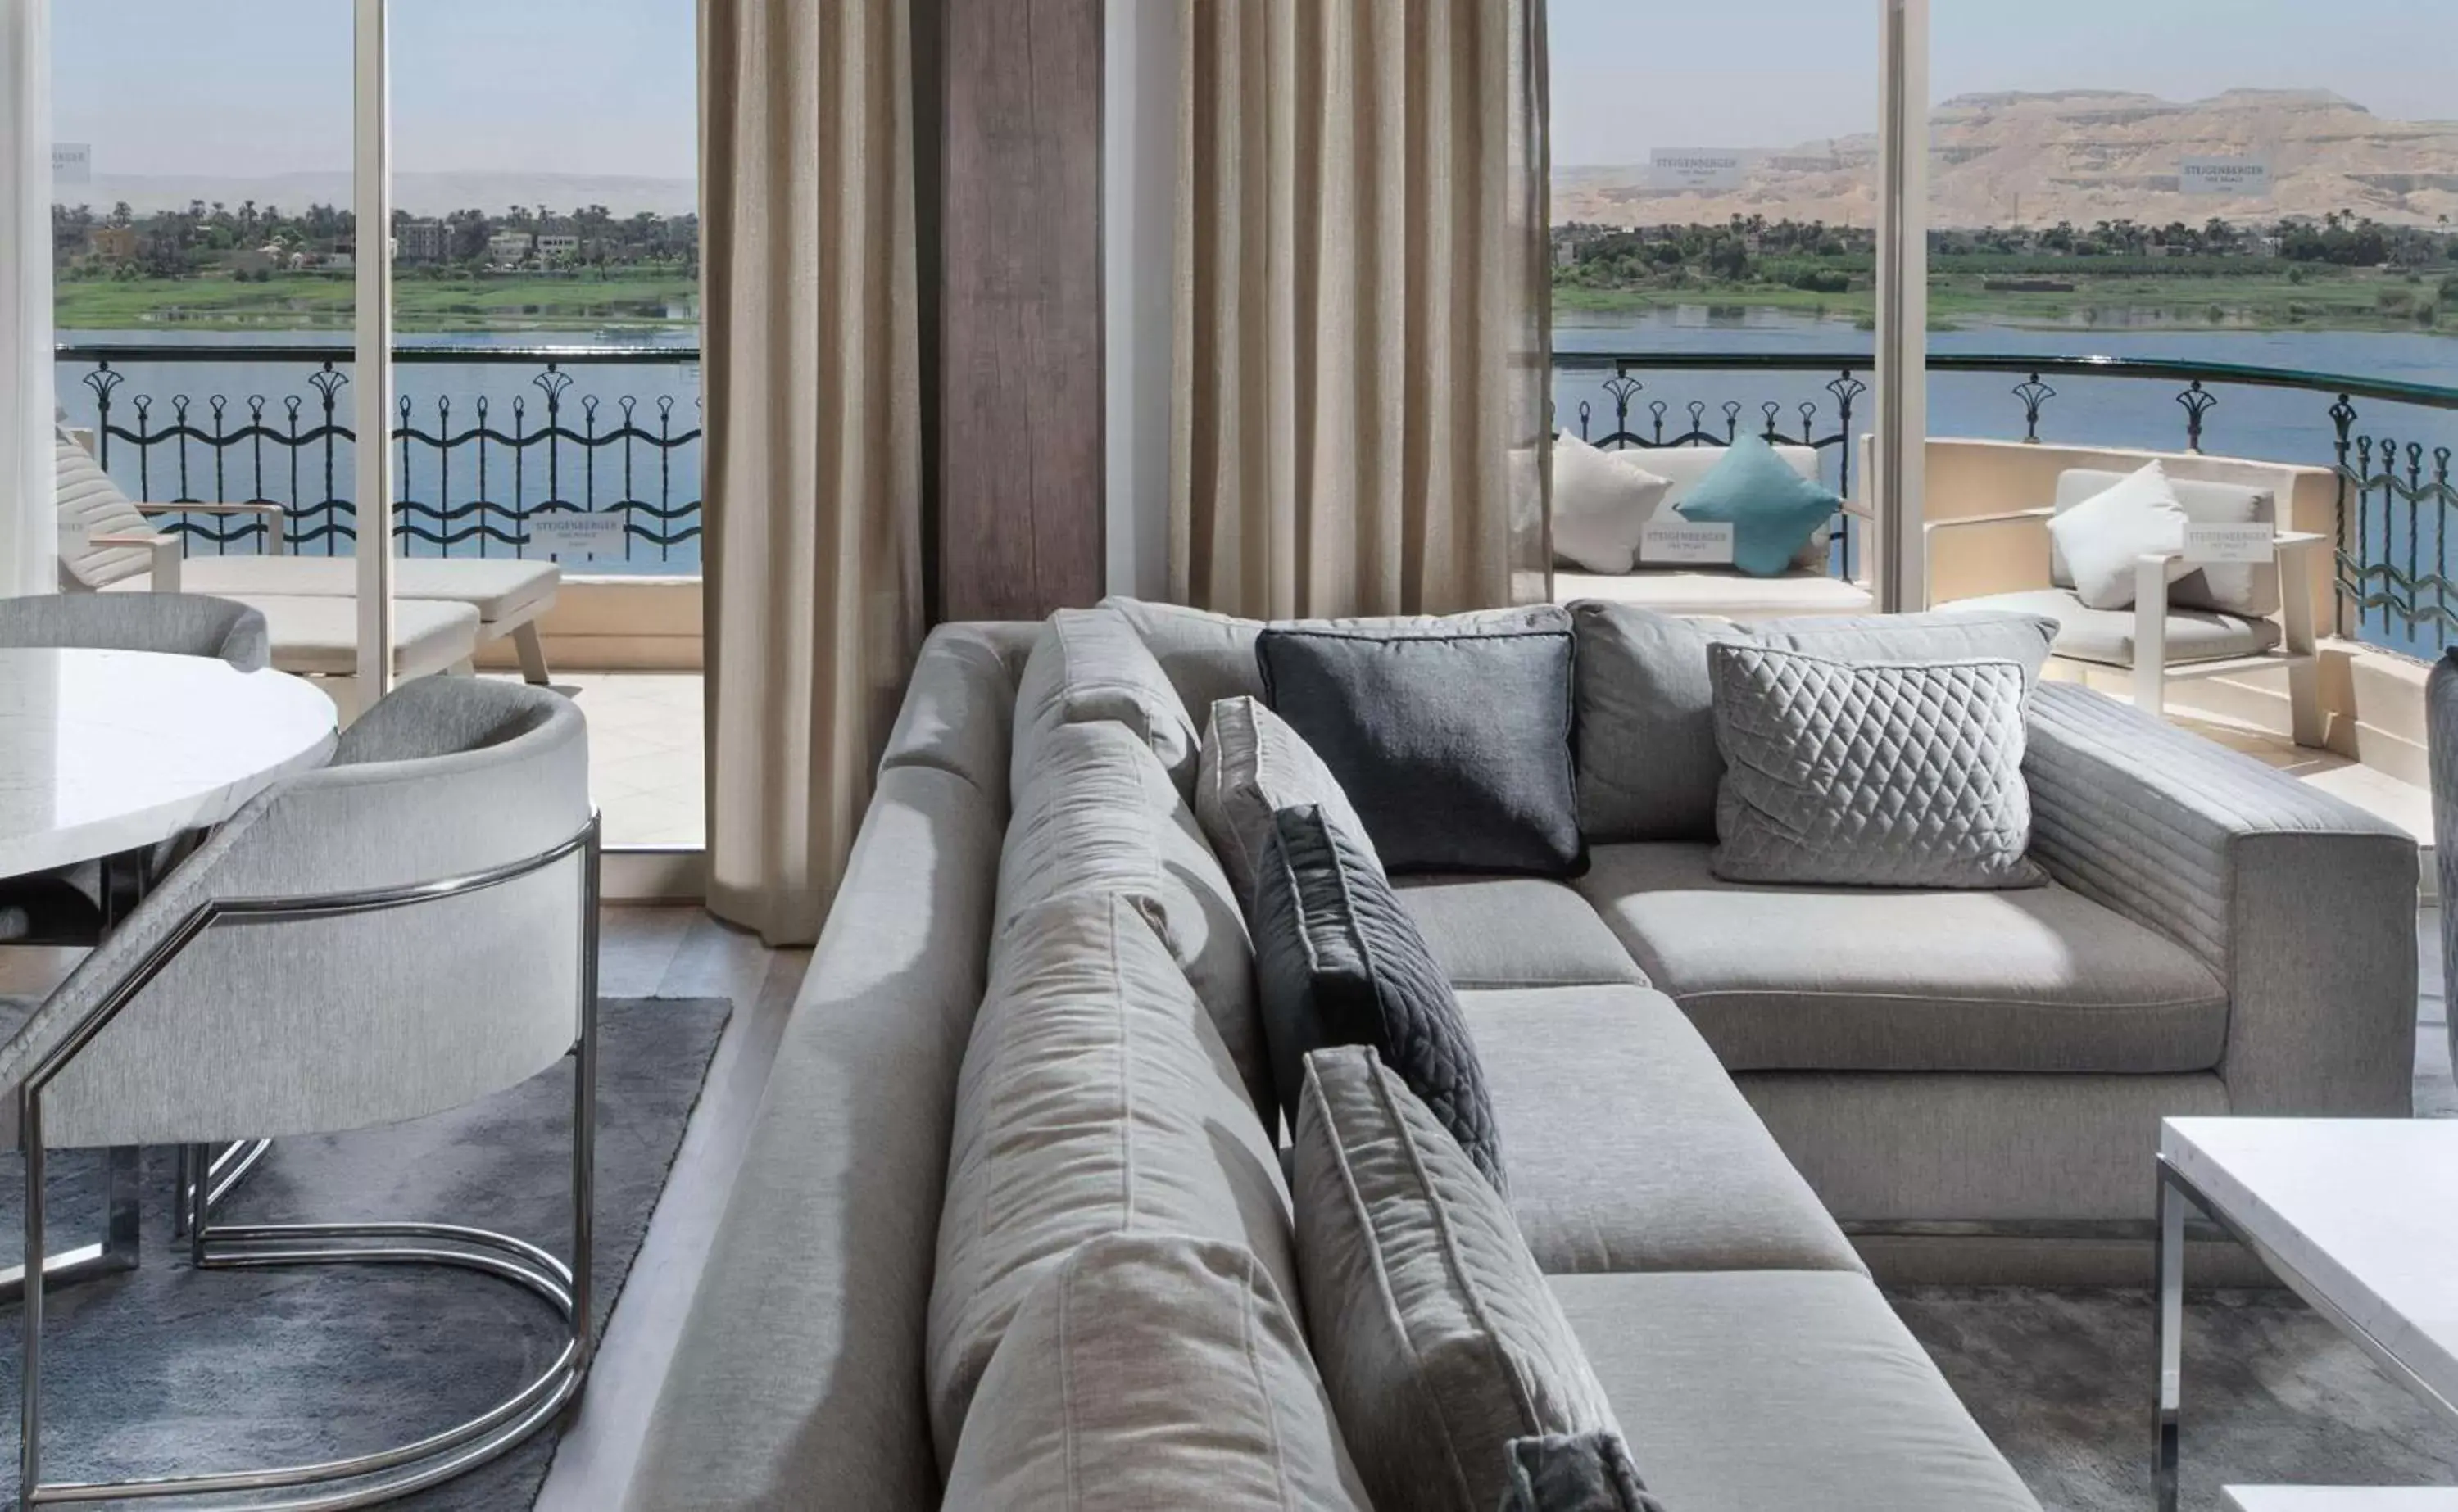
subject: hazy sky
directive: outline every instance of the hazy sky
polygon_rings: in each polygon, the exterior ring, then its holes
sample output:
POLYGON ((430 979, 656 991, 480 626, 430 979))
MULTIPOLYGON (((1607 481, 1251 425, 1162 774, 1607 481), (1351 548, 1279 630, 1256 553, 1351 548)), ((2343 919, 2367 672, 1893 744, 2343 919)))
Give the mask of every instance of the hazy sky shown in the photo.
MULTIPOLYGON (((2458 0, 1933 0, 1931 76, 1934 98, 1982 91, 2114 88, 2187 100, 2239 87, 2331 89, 2387 117, 2458 119, 2458 0)), ((1654 146, 1780 147, 1875 128, 1878 0, 1551 0, 1552 158, 1556 165, 1641 162, 1654 146)))
MULTIPOLYGON (((512 170, 690 177, 696 173, 695 0, 393 0, 394 157, 402 171, 512 170)), ((350 161, 351 14, 349 0, 52 0, 55 138, 93 144, 94 173, 233 176, 346 169, 350 161)))

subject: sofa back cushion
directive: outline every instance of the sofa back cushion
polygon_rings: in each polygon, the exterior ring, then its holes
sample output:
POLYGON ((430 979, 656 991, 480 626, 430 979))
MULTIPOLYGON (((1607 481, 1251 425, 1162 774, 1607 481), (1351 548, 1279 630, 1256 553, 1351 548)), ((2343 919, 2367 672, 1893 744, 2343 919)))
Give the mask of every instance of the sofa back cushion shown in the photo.
MULTIPOLYGON (((2256 617, 2277 613, 2281 606, 2276 562, 2265 564, 2211 564, 2197 569, 2172 581, 2169 592, 2171 606, 2256 617)), ((2202 524, 2278 524, 2277 498, 2271 491, 2243 485, 2212 482, 2180 475, 2181 462, 2165 467, 2176 500, 2191 522, 2202 524)), ((2130 475, 2125 472, 2075 467, 2059 473, 2054 507, 2060 514, 2116 487, 2130 475)), ((2056 587, 2074 588, 2073 572, 2052 536, 2052 580, 2056 587)))
POLYGON ((1217 1508, 1226 1512, 1283 1512, 1292 1507, 1365 1512, 1368 1506, 1297 1319, 1295 1305, 1250 1252, 1237 1245, 1172 1236, 1123 1234, 1087 1241, 1059 1261, 1022 1302, 983 1376, 954 1457, 943 1504, 951 1512, 1142 1512, 1155 1508, 1217 1508))
MULTIPOLYGON (((1267 696, 1256 655, 1257 641, 1266 623, 1177 605, 1114 595, 1101 601, 1100 608, 1115 612, 1135 627, 1187 709, 1200 713, 1224 696, 1267 696)), ((1377 616, 1333 619, 1294 619, 1272 622, 1285 628, 1377 630, 1406 627, 1486 627, 1534 624, 1552 610, 1544 607, 1477 611, 1449 616, 1377 616)))
POLYGON ((1366 1048, 1320 1049, 1310 1057, 1294 1145, 1299 1261, 1319 1367, 1375 1505, 1428 1512, 1492 1512, 1511 1481, 1511 1443, 1530 1436, 1619 1430, 1609 1402, 1504 1201, 1416 1096, 1366 1048))
POLYGON ((1031 909, 994 947, 991 976, 958 1077, 948 1177, 929 1301, 927 1387, 933 1435, 943 1470, 952 1460, 979 1381, 1019 1306, 1054 1264, 1082 1242, 1119 1232, 1172 1233, 1236 1244, 1254 1253, 1281 1297, 1296 1295, 1287 1194, 1277 1153, 1207 1013, 1134 899, 1079 892, 1031 909))
POLYGON ((1016 690, 1010 777, 1011 800, 1020 800, 1051 733, 1073 724, 1111 721, 1123 725, 1153 751, 1182 793, 1192 794, 1201 738, 1194 718, 1131 623, 1114 611, 1058 610, 1045 623, 1026 663, 1016 690))
POLYGON ((1017 678, 1025 657, 1037 634, 1031 626, 978 624, 942 624, 924 642, 880 761, 881 772, 907 766, 931 767, 961 777, 977 788, 1003 816, 1008 811, 1010 777, 1009 757, 1017 678))
POLYGON ((1260 699, 1241 696, 1216 701, 1207 723, 1194 808, 1244 911, 1252 919, 1258 872, 1272 842, 1275 812, 1287 807, 1317 804, 1358 846, 1379 875, 1381 868, 1363 823, 1335 777, 1302 738, 1260 699))
POLYGON ((1725 766, 1717 747, 1707 648, 1714 641, 1760 644, 1852 663, 1991 658, 2013 661, 2034 681, 2055 633, 2055 622, 2035 615, 1985 611, 1788 619, 1743 627, 1727 621, 1676 618, 1633 606, 1588 599, 1571 606, 1578 643, 1575 669, 1580 824, 1590 844, 1663 840, 1707 841, 1716 839, 1716 794, 1725 766))
POLYGON ((1006 938, 1031 910, 1053 898, 1081 893, 1128 895, 1141 907, 1206 1008, 1260 1109, 1271 1107, 1269 1071, 1255 1004, 1252 954, 1240 909, 1190 809, 1147 746, 1120 724, 1101 722, 1058 728, 1046 740, 1035 780, 1019 797, 1003 843, 998 883, 997 934, 1006 938))

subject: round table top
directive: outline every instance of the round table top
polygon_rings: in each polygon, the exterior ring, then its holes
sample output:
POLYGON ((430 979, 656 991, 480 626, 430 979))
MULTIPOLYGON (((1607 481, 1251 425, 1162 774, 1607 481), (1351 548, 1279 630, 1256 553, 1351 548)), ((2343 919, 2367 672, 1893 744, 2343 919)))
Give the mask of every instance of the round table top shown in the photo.
POLYGON ((271 670, 243 673, 219 659, 120 651, 0 649, 0 878, 23 875, 134 850, 221 821, 284 774, 324 761, 336 736, 336 710, 328 696, 302 679, 271 670))

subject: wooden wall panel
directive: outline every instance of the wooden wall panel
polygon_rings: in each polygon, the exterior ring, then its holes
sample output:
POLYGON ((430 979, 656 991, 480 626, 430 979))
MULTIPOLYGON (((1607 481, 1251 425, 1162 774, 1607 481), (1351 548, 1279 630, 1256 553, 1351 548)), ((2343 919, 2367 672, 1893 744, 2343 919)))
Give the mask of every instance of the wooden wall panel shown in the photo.
POLYGON ((1103 0, 945 0, 941 31, 943 114, 936 426, 929 442, 936 462, 938 612, 947 619, 1037 618, 1056 608, 1093 603, 1102 587, 1103 413, 1100 226, 1103 0))

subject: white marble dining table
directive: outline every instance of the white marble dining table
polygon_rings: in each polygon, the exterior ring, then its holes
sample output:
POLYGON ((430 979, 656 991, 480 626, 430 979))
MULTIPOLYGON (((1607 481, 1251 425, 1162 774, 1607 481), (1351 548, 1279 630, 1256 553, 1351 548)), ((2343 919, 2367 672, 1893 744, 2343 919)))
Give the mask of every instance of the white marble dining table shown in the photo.
POLYGON ((221 822, 281 776, 324 762, 336 740, 337 715, 332 699, 303 679, 269 670, 244 673, 219 659, 125 651, 0 649, 0 880, 118 855, 221 822))

